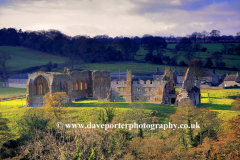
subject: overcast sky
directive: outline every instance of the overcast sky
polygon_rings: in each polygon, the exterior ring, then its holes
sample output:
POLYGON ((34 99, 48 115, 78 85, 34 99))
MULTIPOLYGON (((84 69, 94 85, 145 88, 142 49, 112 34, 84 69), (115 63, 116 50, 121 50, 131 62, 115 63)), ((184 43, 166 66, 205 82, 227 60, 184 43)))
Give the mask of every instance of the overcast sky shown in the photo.
POLYGON ((177 36, 185 36, 194 32, 201 32, 205 30, 209 32, 214 29, 221 31, 221 35, 231 35, 235 36, 237 32, 240 32, 240 0, 0 0, 0 28, 13 28, 32 31, 54 29, 58 30, 70 36, 81 35, 87 35, 92 37, 98 35, 103 35, 105 34, 112 37, 119 36, 138 36, 142 37, 145 34, 150 34, 156 36, 168 36, 172 35, 177 36))

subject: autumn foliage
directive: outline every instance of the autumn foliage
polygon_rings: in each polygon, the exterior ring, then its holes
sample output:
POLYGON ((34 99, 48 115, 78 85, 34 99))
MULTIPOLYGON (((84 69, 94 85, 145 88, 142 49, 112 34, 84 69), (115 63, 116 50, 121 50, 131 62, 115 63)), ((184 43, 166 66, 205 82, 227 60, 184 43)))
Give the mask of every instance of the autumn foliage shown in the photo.
POLYGON ((232 105, 231 109, 234 110, 240 110, 240 97, 236 98, 236 99, 232 104, 232 105))
POLYGON ((53 113, 56 118, 60 118, 59 117, 63 112, 64 111, 60 108, 65 105, 69 98, 67 94, 64 92, 56 92, 54 93, 48 93, 44 96, 45 100, 43 103, 43 108, 48 112, 49 112, 53 113))

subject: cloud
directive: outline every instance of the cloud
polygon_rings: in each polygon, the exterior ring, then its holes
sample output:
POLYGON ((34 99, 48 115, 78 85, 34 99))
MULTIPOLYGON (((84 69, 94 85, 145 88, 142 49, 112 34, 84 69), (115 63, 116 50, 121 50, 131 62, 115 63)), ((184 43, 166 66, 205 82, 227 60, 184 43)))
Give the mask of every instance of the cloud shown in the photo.
POLYGON ((172 35, 179 36, 184 36, 196 31, 200 32, 203 30, 211 31, 213 29, 218 29, 224 34, 235 34, 240 27, 239 10, 240 6, 238 1, 234 1, 230 3, 224 1, 212 2, 208 0, 138 0, 11 0, 11 4, 0 6, 0 28, 7 27, 5 28, 11 27, 24 30, 41 30, 56 29, 70 36, 81 35, 86 35, 93 36, 106 34, 113 37, 118 36, 143 36, 144 34, 148 34, 166 36, 172 35))

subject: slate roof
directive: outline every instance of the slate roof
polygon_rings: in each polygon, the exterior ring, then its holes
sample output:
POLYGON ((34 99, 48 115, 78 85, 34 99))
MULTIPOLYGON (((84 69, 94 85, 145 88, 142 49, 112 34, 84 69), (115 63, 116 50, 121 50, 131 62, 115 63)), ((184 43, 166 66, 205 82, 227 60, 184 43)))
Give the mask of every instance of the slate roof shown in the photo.
POLYGON ((236 81, 238 79, 239 81, 239 75, 229 75, 225 77, 224 80, 225 81, 236 81))
POLYGON ((240 76, 238 76, 238 77, 235 81, 238 83, 240 83, 240 76))
POLYGON ((158 71, 157 71, 153 74, 156 75, 164 75, 164 70, 160 70, 158 71))
POLYGON ((17 75, 16 75, 12 77, 8 78, 11 79, 28 79, 28 74, 19 74, 17 75))

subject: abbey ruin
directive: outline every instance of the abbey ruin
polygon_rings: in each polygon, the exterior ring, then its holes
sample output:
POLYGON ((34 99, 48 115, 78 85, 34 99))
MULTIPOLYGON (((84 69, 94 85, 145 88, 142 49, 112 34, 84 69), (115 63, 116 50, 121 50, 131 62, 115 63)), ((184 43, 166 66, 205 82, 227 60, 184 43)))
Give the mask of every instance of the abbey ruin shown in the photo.
POLYGON ((65 68, 64 73, 54 72, 44 72, 40 71, 29 75, 27 86, 27 106, 36 107, 42 106, 44 100, 43 96, 48 92, 52 93, 59 92, 65 92, 69 97, 69 102, 71 102, 81 98, 84 98, 90 96, 97 100, 98 97, 102 98, 106 98, 108 92, 110 88, 110 72, 104 71, 74 71, 70 73, 69 69, 65 68))
POLYGON ((69 69, 65 68, 64 73, 54 72, 37 72, 30 74, 28 79, 27 86, 27 106, 35 107, 42 106, 44 100, 43 96, 48 92, 52 93, 59 92, 66 92, 69 97, 68 103, 76 100, 87 97, 93 97, 93 99, 98 99, 99 102, 151 102, 163 104, 176 105, 182 105, 183 102, 191 100, 194 105, 201 103, 200 84, 196 83, 190 70, 188 69, 185 75, 182 88, 180 90, 179 94, 176 94, 175 89, 175 82, 173 77, 173 73, 170 67, 166 67, 164 73, 162 80, 158 81, 158 80, 151 81, 149 80, 145 81, 141 80, 137 81, 133 81, 132 76, 131 70, 127 70, 127 75, 126 80, 118 81, 111 81, 111 73, 106 71, 74 71, 70 73, 69 69))

